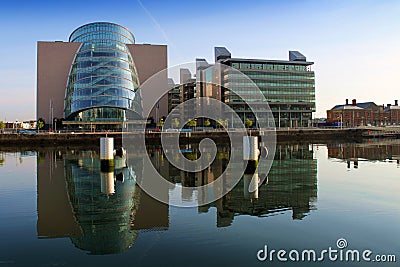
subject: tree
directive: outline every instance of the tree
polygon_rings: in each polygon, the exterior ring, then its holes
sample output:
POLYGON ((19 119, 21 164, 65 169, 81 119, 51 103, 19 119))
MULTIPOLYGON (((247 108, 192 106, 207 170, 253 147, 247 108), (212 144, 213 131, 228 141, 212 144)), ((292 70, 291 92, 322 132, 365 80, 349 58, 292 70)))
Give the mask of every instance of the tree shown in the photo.
POLYGON ((0 121, 0 129, 4 129, 5 127, 5 123, 2 121, 0 121))
POLYGON ((161 118, 157 124, 158 127, 162 127, 164 124, 164 120, 161 118))
POLYGON ((188 128, 189 127, 196 127, 197 125, 197 124, 196 120, 193 119, 191 120, 187 123, 188 128))
POLYGON ((228 123, 228 122, 229 121, 220 119, 218 120, 217 121, 217 125, 220 127, 227 127, 228 123))
POLYGON ((248 118, 245 120, 245 124, 247 128, 249 128, 253 125, 253 121, 248 118))
POLYGON ((204 122, 204 126, 207 127, 209 127, 211 124, 210 120, 208 119, 207 118, 204 122))
POLYGON ((179 118, 174 118, 173 123, 174 127, 177 128, 178 128, 180 123, 178 119, 179 118))
POLYGON ((37 127, 39 130, 42 129, 45 125, 45 121, 41 118, 40 117, 37 121, 37 127))

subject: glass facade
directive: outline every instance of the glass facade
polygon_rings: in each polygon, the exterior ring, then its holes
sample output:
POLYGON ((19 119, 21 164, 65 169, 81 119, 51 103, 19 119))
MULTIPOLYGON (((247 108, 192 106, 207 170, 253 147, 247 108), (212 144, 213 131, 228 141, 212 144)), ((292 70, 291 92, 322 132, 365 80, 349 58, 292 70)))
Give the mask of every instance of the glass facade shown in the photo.
POLYGON ((117 24, 101 22, 84 25, 75 30, 70 36, 69 41, 82 43, 80 48, 71 67, 66 90, 64 114, 67 120, 88 122, 89 121, 125 121, 128 111, 130 117, 141 119, 142 114, 141 97, 137 90, 139 86, 139 82, 134 62, 126 44, 133 44, 135 41, 133 34, 125 28, 117 24))
MULTIPOLYGON (((65 177, 70 203, 73 209, 76 221, 82 233, 81 235, 71 236, 71 240, 77 248, 87 251, 92 254, 97 255, 121 253, 125 251, 135 243, 138 232, 131 227, 132 220, 138 208, 138 201, 140 196, 140 192, 135 182, 136 172, 131 168, 117 168, 113 171, 105 172, 101 171, 101 164, 98 155, 90 151, 86 152, 81 152, 76 156, 70 156, 64 160, 65 177), (116 177, 123 177, 123 181, 119 180, 116 177)), ((119 157, 118 162, 124 161, 119 157)))
MULTIPOLYGON (((306 127, 311 126, 312 114, 315 110, 315 84, 314 73, 311 69, 310 63, 306 62, 294 62, 290 61, 284 62, 254 62, 236 61, 233 59, 224 63, 248 76, 259 88, 265 96, 272 111, 276 122, 276 127, 306 127)), ((252 88, 252 83, 245 79, 244 80, 242 75, 226 69, 222 74, 223 82, 225 88, 234 89, 244 94, 248 93, 248 101, 260 102, 256 97, 252 98, 251 94, 252 88)), ((234 110, 238 111, 239 116, 244 120, 247 118, 254 120, 248 106, 243 102, 241 98, 227 90, 224 90, 224 102, 231 106, 234 110)))

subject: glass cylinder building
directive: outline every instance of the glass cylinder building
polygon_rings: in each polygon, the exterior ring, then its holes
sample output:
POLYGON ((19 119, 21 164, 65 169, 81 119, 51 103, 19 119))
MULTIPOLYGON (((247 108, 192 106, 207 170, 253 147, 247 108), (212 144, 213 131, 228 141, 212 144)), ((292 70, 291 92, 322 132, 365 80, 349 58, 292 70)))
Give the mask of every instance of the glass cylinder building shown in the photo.
POLYGON ((64 118, 69 121, 90 122, 121 122, 125 120, 127 116, 140 119, 142 115, 142 102, 141 97, 138 91, 139 83, 138 77, 134 62, 127 45, 135 43, 134 35, 126 28, 113 23, 103 22, 97 22, 84 25, 73 31, 69 38, 69 42, 73 42, 82 43, 71 66, 67 84, 64 105, 64 118))

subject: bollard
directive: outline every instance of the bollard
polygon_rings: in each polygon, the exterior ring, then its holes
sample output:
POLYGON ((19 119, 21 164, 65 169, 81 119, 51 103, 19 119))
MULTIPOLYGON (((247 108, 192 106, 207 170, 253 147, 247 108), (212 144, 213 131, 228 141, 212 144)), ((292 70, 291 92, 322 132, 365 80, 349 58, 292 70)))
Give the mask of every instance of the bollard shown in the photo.
POLYGON ((257 168, 258 162, 258 157, 260 153, 259 149, 258 148, 258 137, 256 136, 244 136, 243 139, 243 158, 246 164, 247 161, 247 165, 244 173, 247 174, 254 174, 257 168))
POLYGON ((243 179, 243 186, 244 198, 247 199, 258 199, 258 185, 260 180, 258 174, 259 173, 254 173, 254 175, 250 174, 244 174, 243 179))
POLYGON ((101 192, 104 194, 111 195, 115 193, 114 182, 114 171, 109 171, 111 172, 102 172, 100 173, 101 181, 101 192))
POLYGON ((104 138, 100 138, 100 152, 101 168, 105 170, 109 167, 114 167, 114 138, 105 137, 104 138))

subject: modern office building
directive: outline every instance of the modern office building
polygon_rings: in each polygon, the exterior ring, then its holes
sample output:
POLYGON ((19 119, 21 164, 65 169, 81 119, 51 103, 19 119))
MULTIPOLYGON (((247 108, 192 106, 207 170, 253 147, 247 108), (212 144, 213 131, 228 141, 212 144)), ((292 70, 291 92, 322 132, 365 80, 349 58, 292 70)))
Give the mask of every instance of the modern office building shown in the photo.
POLYGON ((326 121, 328 125, 331 125, 347 127, 353 127, 369 125, 377 126, 392 125, 399 125, 400 121, 400 108, 398 105, 398 100, 394 100, 394 105, 390 104, 384 105, 378 105, 373 102, 365 102, 359 103, 354 98, 350 104, 347 98, 344 104, 340 104, 335 106, 331 109, 327 111, 327 119, 326 121))
MULTIPOLYGON (((190 70, 185 68, 181 68, 180 71, 180 100, 182 104, 183 102, 187 101, 196 97, 196 79, 192 77, 190 70)), ((193 105, 183 105, 181 110, 180 111, 182 115, 182 119, 183 117, 194 118, 195 116, 196 110, 191 106, 193 105)))
MULTIPOLYGON (((174 80, 171 78, 169 78, 168 81, 168 90, 169 88, 168 95, 168 113, 170 113, 181 103, 180 98, 180 90, 179 85, 175 84, 174 80)), ((179 116, 179 112, 175 112, 175 116, 177 117, 179 116)))
POLYGON ((186 68, 181 68, 179 71, 180 76, 179 79, 179 84, 175 84, 174 80, 171 78, 168 79, 168 112, 171 113, 173 109, 175 111, 171 114, 168 115, 173 117, 171 118, 177 118, 179 122, 183 117, 190 118, 195 118, 196 110, 192 106, 188 105, 184 105, 180 107, 176 108, 178 105, 196 97, 196 79, 192 77, 190 70, 186 68))
MULTIPOLYGON (((224 65, 228 66, 245 74, 248 78, 245 79, 235 71, 216 65, 209 65, 204 59, 197 59, 197 77, 200 77, 206 83, 198 87, 199 92, 197 94, 200 96, 210 96, 220 100, 228 105, 245 121, 247 118, 255 122, 254 116, 249 108, 240 97, 230 91, 237 90, 245 94, 256 85, 264 95, 273 113, 275 121, 276 127, 306 127, 311 126, 312 112, 315 112, 315 84, 314 73, 310 67, 315 63, 307 61, 305 56, 296 51, 289 51, 289 60, 248 59, 244 58, 232 58, 231 53, 224 47, 215 47, 215 62, 224 65)), ((262 102, 258 103, 259 99, 253 99, 253 103, 257 105, 264 105, 262 102)), ((248 95, 250 99, 252 95, 248 95)))
MULTIPOLYGON (((154 92, 138 92, 139 85, 156 73, 167 68, 167 46, 161 45, 135 44, 135 37, 129 30, 122 26, 113 23, 103 22, 85 24, 72 32, 68 42, 38 42, 37 67, 37 118, 43 118, 46 123, 52 123, 53 119, 63 119, 65 124, 73 126, 86 127, 95 125, 99 128, 110 128, 121 127, 122 123, 127 117, 140 119, 144 110, 152 108, 147 102, 151 99, 154 92)), ((164 97, 160 102, 159 115, 167 115, 168 98, 164 97)), ((165 86, 167 86, 167 77, 165 73, 165 86)))

